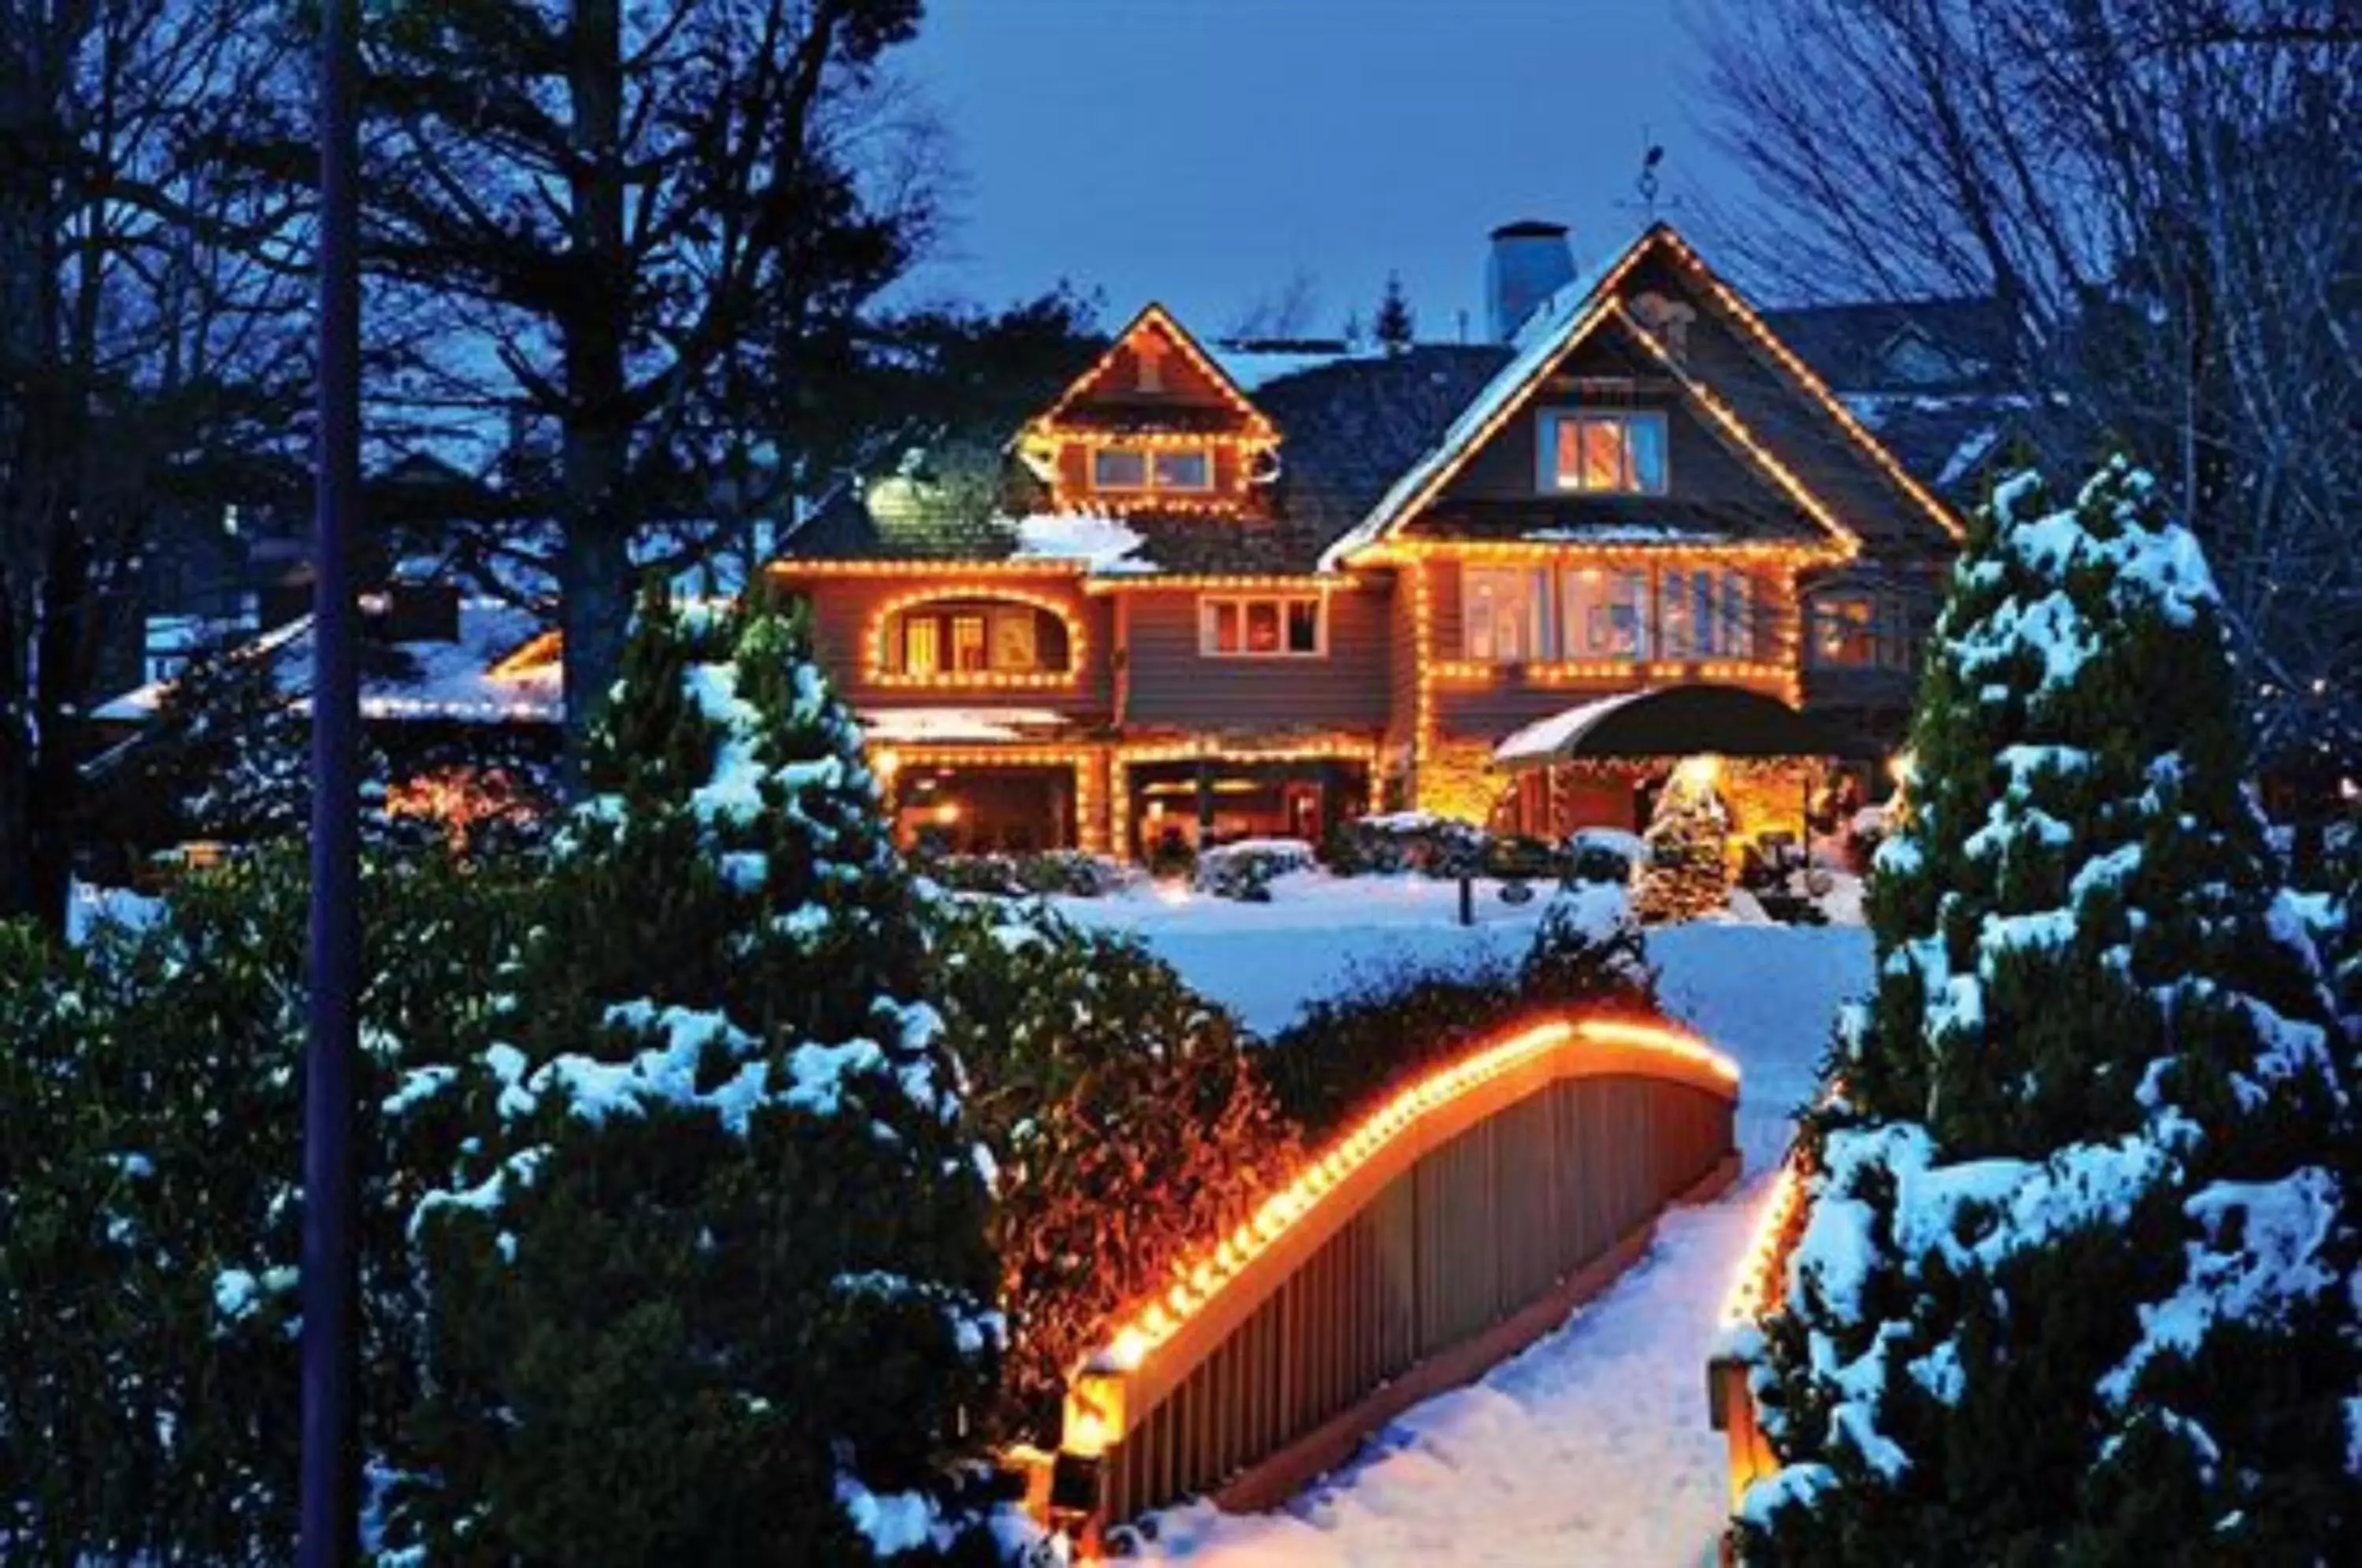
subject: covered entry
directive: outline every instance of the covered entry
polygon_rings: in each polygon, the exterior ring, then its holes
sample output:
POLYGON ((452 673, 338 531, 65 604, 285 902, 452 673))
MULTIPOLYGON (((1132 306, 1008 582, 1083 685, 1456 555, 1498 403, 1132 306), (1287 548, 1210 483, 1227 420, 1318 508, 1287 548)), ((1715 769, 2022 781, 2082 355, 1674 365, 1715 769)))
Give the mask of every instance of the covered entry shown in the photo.
POLYGON ((1117 763, 1118 848, 1129 856, 1143 858, 1177 845, 1197 848, 1249 838, 1286 837, 1319 843, 1332 825, 1367 812, 1370 797, 1370 767, 1365 747, 1351 756, 1326 750, 1309 754, 1173 753, 1153 751, 1120 756, 1117 763))
POLYGON ((1784 832, 1803 836, 1812 779, 1820 764, 1846 752, 1840 739, 1813 717, 1763 692, 1726 685, 1691 684, 1617 694, 1578 705, 1516 731, 1495 748, 1494 764, 1515 777, 1515 823, 1520 832, 1557 838, 1583 827, 1644 828, 1655 791, 1676 763, 1694 756, 1723 759, 1719 790, 1744 836, 1784 832))

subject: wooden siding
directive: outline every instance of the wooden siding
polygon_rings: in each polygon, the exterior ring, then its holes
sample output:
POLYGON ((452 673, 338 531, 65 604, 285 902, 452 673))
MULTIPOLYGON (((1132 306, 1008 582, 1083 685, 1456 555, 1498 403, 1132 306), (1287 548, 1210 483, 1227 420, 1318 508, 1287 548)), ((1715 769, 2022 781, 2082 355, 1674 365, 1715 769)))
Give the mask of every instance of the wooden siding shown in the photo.
POLYGON ((1080 723, 1105 723, 1110 715, 1112 694, 1109 656, 1112 641, 1112 610, 1107 599, 1085 594, 1077 579, 1050 576, 982 580, 962 577, 956 564, 947 564, 940 580, 905 575, 863 578, 829 576, 789 584, 810 600, 815 654, 837 692, 856 708, 957 708, 1050 710, 1080 723), (1081 631, 1080 665, 1071 684, 1002 686, 966 684, 902 685, 875 680, 870 668, 869 628, 881 607, 913 594, 980 602, 991 601, 997 589, 1056 604, 1081 631))
POLYGON ((1388 719, 1385 741, 1390 748, 1415 745, 1418 712, 1418 676, 1419 654, 1416 612, 1417 582, 1429 569, 1421 562, 1411 561, 1394 571, 1388 591, 1388 719))
POLYGON ((1184 727, 1282 731, 1343 730, 1374 734, 1388 723, 1390 692, 1387 602, 1382 591, 1341 590, 1329 593, 1327 655, 1319 657, 1209 657, 1199 652, 1199 591, 1128 591, 1128 728, 1184 727))
MULTIPOLYGON (((1583 408, 1657 412, 1666 414, 1670 494, 1688 500, 1733 502, 1790 514, 1799 510, 1776 486, 1714 432, 1670 379, 1620 338, 1621 327, 1609 323, 1576 349, 1566 363, 1534 390, 1527 405, 1507 420, 1469 460, 1430 506, 1434 512, 1447 512, 1455 501, 1529 499, 1539 495, 1540 415, 1544 410, 1583 408), (1638 383, 1633 392, 1584 392, 1573 382, 1577 377, 1628 377, 1638 383)), ((1693 338, 1707 324, 1703 321, 1692 328, 1693 338)))

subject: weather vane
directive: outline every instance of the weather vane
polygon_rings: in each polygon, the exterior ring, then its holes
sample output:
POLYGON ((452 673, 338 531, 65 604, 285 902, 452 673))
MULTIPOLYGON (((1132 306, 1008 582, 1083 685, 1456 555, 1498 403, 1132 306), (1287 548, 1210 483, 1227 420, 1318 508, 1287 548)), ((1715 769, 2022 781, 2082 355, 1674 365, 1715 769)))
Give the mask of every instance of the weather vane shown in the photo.
MULTIPOLYGON (((1650 127, 1644 123, 1643 129, 1644 149, 1640 171, 1633 184, 1639 199, 1619 201, 1617 204, 1628 210, 1638 209, 1652 222, 1659 213, 1661 182, 1658 169, 1663 159, 1665 150, 1661 145, 1654 141, 1650 127)), ((1669 211, 1681 205, 1678 198, 1666 198, 1661 204, 1669 211)))

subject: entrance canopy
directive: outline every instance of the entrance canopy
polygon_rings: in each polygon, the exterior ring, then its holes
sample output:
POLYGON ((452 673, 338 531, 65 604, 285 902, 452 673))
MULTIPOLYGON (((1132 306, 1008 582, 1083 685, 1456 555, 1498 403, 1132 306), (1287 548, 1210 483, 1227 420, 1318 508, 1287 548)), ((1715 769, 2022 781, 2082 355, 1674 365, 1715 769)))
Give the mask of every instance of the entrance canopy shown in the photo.
POLYGON ((1840 756, 1849 749, 1817 720, 1769 695, 1743 688, 1714 684, 1688 684, 1615 695, 1572 708, 1514 732, 1495 749, 1494 763, 1510 770, 1550 767, 1585 758, 1644 758, 1710 754, 1739 757, 1840 756))

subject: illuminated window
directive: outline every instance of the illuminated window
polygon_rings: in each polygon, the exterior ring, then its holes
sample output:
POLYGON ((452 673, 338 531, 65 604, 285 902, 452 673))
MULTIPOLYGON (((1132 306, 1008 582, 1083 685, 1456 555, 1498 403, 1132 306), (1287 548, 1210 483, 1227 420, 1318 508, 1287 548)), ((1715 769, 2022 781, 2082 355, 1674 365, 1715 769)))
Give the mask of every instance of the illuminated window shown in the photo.
POLYGON ((1548 608, 1551 575, 1548 569, 1466 566, 1462 569, 1462 613, 1464 656, 1471 659, 1496 662, 1526 662, 1548 657, 1548 608))
POLYGON ((1108 491, 1162 491, 1203 492, 1213 489, 1213 462, 1209 447, 1186 447, 1153 450, 1131 447, 1107 447, 1095 449, 1092 459, 1093 488, 1108 491))
POLYGON ((1655 412, 1575 413, 1554 411, 1540 414, 1541 487, 1544 491, 1591 493, 1664 493, 1668 483, 1666 416, 1655 412))
POLYGON ((1038 668, 1038 614, 1030 606, 995 611, 991 617, 990 668, 997 671, 1029 673, 1038 668))
POLYGON ((961 614, 951 618, 951 641, 954 668, 960 673, 980 672, 988 668, 988 657, 986 618, 980 614, 961 614))
POLYGON ((903 624, 903 671, 914 675, 933 675, 941 669, 941 623, 935 616, 906 616, 903 624))
POLYGON ((1639 659, 1650 657, 1649 622, 1650 580, 1646 570, 1622 570, 1588 567, 1569 569, 1564 575, 1562 657, 1576 659, 1639 659))
POLYGON ((1714 657, 1745 658, 1753 657, 1752 606, 1749 582, 1744 573, 1707 569, 1661 570, 1658 577, 1658 634, 1662 657, 1678 660, 1714 657))
POLYGON ((1827 595, 1816 597, 1811 605, 1808 647, 1813 664, 1836 667, 1867 667, 1882 662, 1875 602, 1870 595, 1827 595))
POLYGON ((1200 652, 1210 657, 1320 657, 1325 651, 1323 601, 1318 596, 1297 597, 1208 597, 1200 600, 1200 652))

